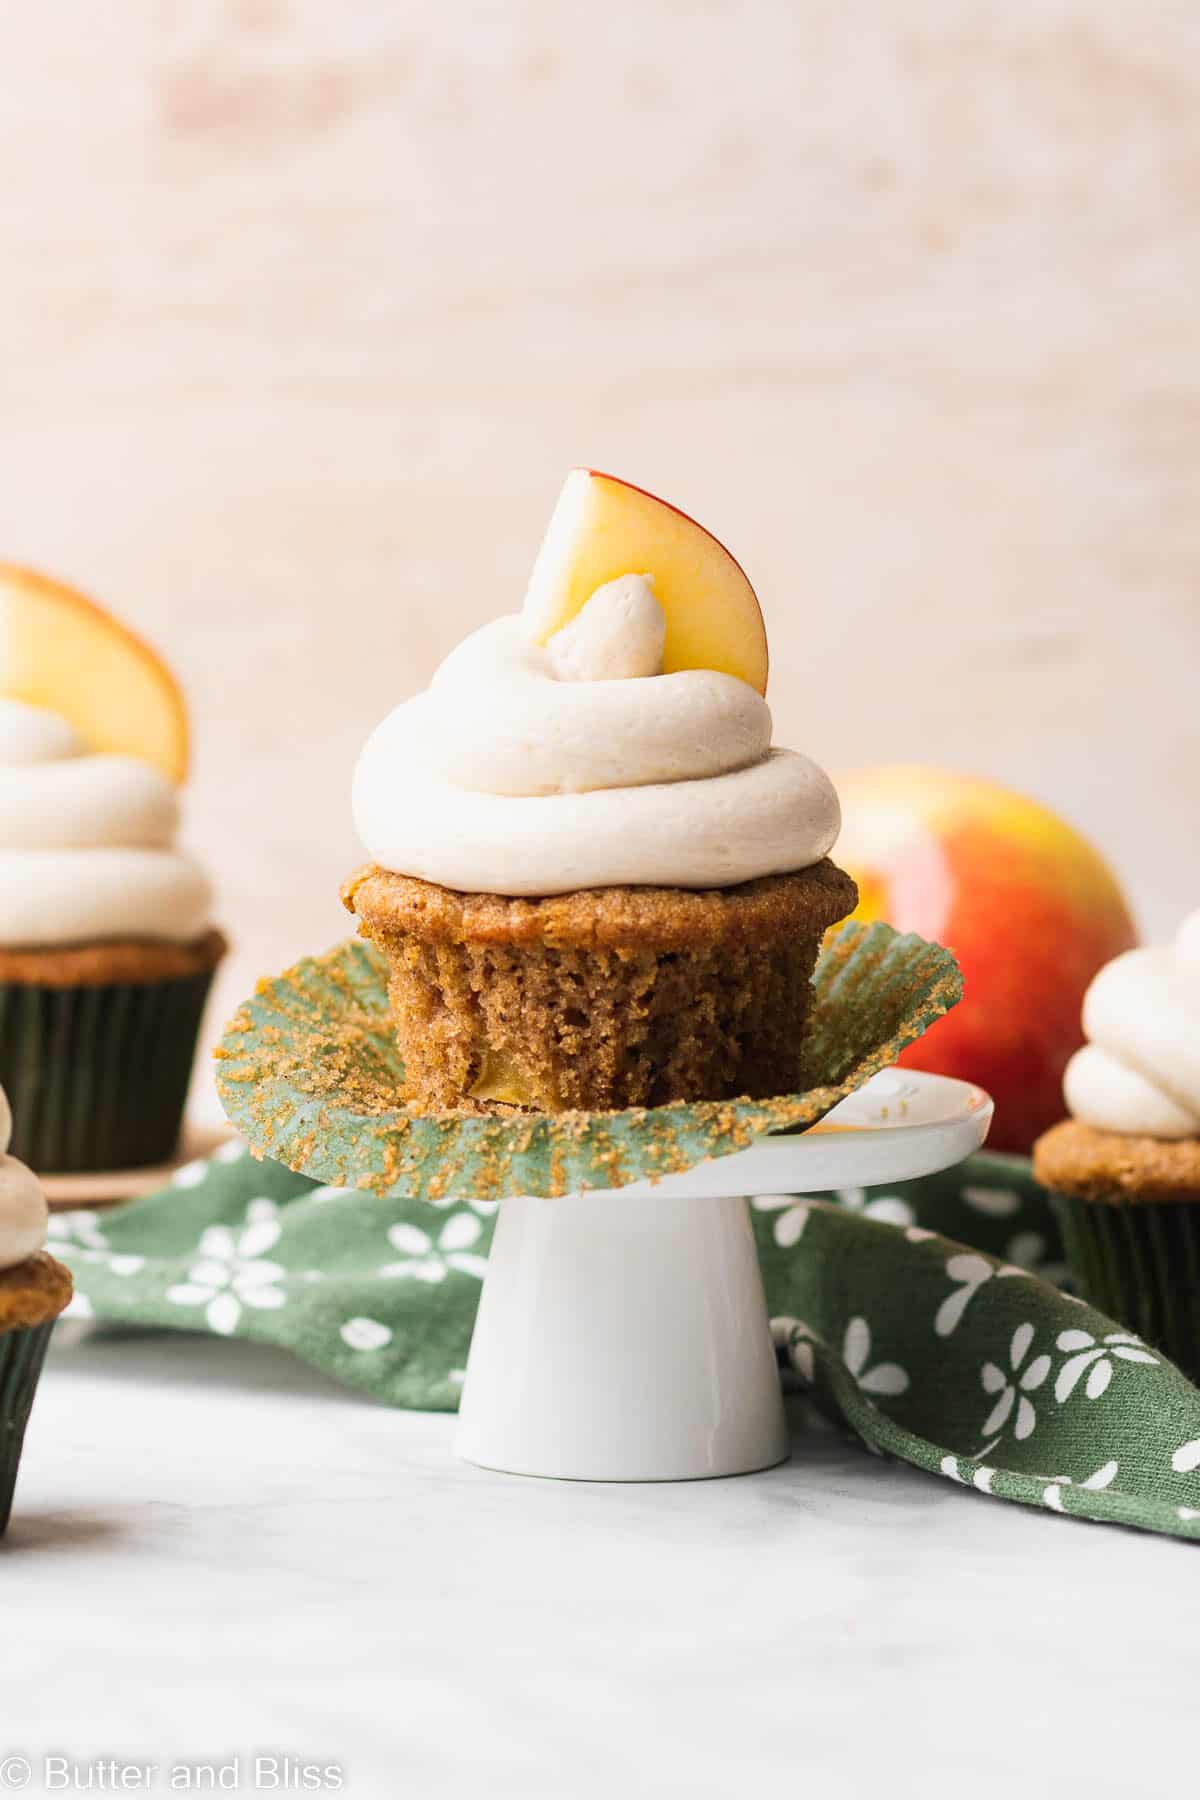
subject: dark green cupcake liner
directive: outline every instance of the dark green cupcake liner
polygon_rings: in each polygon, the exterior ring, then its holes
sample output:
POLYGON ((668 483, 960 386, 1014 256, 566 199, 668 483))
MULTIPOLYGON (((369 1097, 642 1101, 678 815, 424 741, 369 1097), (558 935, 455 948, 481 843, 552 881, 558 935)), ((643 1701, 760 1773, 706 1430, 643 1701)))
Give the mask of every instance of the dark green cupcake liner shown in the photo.
POLYGON ((61 987, 0 983, 0 1083, 8 1094, 14 1121, 11 1152, 42 1174, 125 1169, 167 1160, 176 1149, 202 1015, 213 974, 208 971, 164 981, 61 987))
POLYGON ((1083 1299, 1114 1318, 1164 1354, 1194 1379, 1200 1379, 1200 1204, 1193 1202, 1129 1202, 1121 1198, 1098 1202, 1054 1192, 1051 1197, 1075 1284, 1083 1299))
POLYGON ((52 1318, 39 1326, 13 1330, 0 1336, 0 1536, 8 1525, 27 1423, 47 1349, 56 1320, 52 1318))

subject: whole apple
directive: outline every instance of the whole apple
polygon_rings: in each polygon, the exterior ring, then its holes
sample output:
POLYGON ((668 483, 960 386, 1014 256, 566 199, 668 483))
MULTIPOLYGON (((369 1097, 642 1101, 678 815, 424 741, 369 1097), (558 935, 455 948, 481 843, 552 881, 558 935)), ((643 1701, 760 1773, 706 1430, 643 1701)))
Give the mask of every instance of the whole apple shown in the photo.
POLYGON ((1062 1076, 1067 1060, 1083 1040, 1080 1018, 1084 990, 1103 963, 1137 943, 1137 931, 1121 889, 1100 854, 1078 832, 1042 804, 987 780, 934 767, 887 764, 846 774, 836 779, 845 818, 835 856, 860 885, 859 918, 880 919, 948 946, 958 957, 964 980, 964 1000, 901 1059, 925 1069, 972 1081, 989 1091, 997 1103, 990 1148, 1026 1153, 1038 1135, 1063 1116, 1062 1076))

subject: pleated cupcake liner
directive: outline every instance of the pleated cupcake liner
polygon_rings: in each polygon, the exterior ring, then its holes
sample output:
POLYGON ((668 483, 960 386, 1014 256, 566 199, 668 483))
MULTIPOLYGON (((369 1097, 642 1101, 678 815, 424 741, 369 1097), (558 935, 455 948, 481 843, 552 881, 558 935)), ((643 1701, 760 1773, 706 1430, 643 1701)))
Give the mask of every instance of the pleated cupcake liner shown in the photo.
POLYGON ((64 987, 0 983, 0 1083, 7 1092, 14 1117, 11 1152, 43 1175, 140 1167, 169 1159, 176 1147, 204 1008, 213 975, 208 971, 157 982, 64 987))
POLYGON ((27 1425, 43 1363, 56 1320, 52 1318, 41 1325, 16 1329, 0 1335, 0 1537, 7 1530, 27 1425))
POLYGON ((683 1172, 701 1161, 740 1150, 765 1134, 806 1129, 898 1055, 961 997, 961 977, 951 952, 883 924, 851 922, 827 940, 814 971, 812 1009, 804 1041, 805 1091, 768 1098, 692 1102, 611 1112, 571 1112, 490 1118, 452 1113, 416 1115, 399 1102, 404 1073, 389 1014, 386 957, 370 943, 352 939, 265 982, 234 1016, 217 1051, 218 1089, 227 1114, 257 1152, 324 1183, 436 1201, 451 1198, 486 1200, 616 1188, 638 1180, 683 1172))
POLYGON ((1087 1200, 1056 1192, 1051 1197, 1076 1289, 1086 1301, 1121 1323, 1164 1354, 1195 1380, 1200 1380, 1200 1204, 1185 1202, 1128 1202, 1122 1198, 1087 1200))

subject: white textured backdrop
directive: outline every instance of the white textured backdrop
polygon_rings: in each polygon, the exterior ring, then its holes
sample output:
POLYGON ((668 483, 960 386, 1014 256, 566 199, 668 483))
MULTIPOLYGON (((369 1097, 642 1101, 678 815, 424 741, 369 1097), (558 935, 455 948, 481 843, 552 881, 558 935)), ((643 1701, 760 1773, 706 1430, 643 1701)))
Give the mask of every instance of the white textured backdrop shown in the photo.
POLYGON ((255 976, 343 932, 335 885, 356 856, 345 803, 350 765, 366 729, 481 617, 515 605, 564 468, 577 460, 609 467, 679 500, 731 544, 765 602, 779 737, 837 765, 902 756, 977 768, 1032 790, 1085 826, 1115 859, 1150 927, 1200 899, 1200 11, 1188 0, 1012 0, 1002 9, 942 0, 854 8, 815 0, 507 0, 487 5, 455 0, 132 0, 119 8, 65 0, 9 24, 0 141, 4 277, 0 285, 0 549, 90 587, 162 644, 187 679, 199 738, 189 835, 220 873, 224 917, 238 941, 213 1024, 255 976))

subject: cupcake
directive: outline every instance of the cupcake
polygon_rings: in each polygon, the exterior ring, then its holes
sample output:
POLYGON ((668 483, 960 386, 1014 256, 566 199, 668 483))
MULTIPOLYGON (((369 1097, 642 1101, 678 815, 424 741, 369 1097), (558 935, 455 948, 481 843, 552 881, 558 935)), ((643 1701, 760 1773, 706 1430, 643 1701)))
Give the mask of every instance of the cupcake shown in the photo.
POLYGON ((1034 1146, 1034 1174, 1051 1192, 1077 1286, 1085 1298, 1157 1346, 1194 1377, 1200 1377, 1200 909, 1186 918, 1171 947, 1130 950, 1104 967, 1088 988, 1082 1013, 1086 1042, 1064 1071, 1064 1095, 1070 1118, 1045 1133, 1034 1146))
POLYGON ((0 1535, 7 1528, 26 1426, 54 1322, 71 1299, 73 1283, 69 1270, 45 1251, 47 1205, 39 1184, 28 1168, 8 1154, 12 1120, 7 1100, 0 1089, 0 1535))
POLYGON ((201 868, 175 847, 179 811, 177 789, 187 770, 187 720, 179 688, 155 654, 83 597, 26 571, 0 568, 0 989, 0 1078, 12 1101, 14 1150, 42 1173, 108 1170, 165 1161, 176 1148, 204 1002, 225 941, 211 926, 211 888, 201 868))
POLYGON ((828 859, 841 819, 830 779, 804 755, 771 746, 765 631, 755 595, 739 565, 706 531, 672 507, 614 478, 579 469, 568 476, 520 614, 499 618, 471 636, 440 666, 428 691, 396 709, 371 736, 355 771, 353 811, 370 862, 343 886, 343 901, 387 958, 392 1016, 405 1068, 404 1100, 423 1111, 596 1110, 792 1091, 803 1085, 803 1043, 815 961, 825 930, 855 907, 855 883, 828 859))

